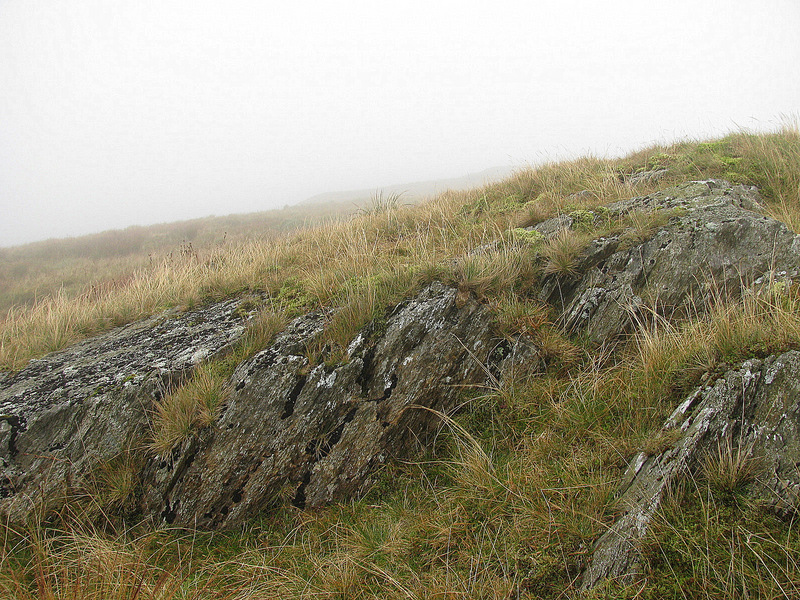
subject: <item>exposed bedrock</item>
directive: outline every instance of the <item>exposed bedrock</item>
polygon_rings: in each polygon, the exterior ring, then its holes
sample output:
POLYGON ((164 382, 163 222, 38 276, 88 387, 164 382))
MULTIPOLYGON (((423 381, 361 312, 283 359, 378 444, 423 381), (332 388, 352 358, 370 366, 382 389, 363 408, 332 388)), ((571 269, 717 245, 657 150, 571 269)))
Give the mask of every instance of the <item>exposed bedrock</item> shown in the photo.
MULTIPOLYGON (((314 312, 294 320, 268 347, 237 367, 229 383, 233 391, 213 424, 195 432, 165 455, 156 457, 148 445, 153 407, 161 394, 184 381, 198 364, 224 354, 242 337, 246 324, 243 301, 233 300, 182 313, 173 311, 105 333, 35 361, 18 373, 0 377, 0 515, 15 521, 26 519, 34 508, 70 496, 96 468, 126 452, 137 456, 135 509, 152 522, 207 528, 231 527, 280 502, 310 507, 360 495, 373 483, 378 468, 388 459, 414 456, 441 426, 441 414, 453 411, 464 398, 464 390, 519 369, 532 373, 545 365, 532 344, 503 342, 493 334, 488 306, 436 281, 360 332, 340 359, 320 358, 320 337, 331 315, 314 312)), ((800 254, 798 238, 782 224, 760 213, 755 190, 718 181, 689 183, 646 197, 621 202, 590 215, 593 220, 622 223, 615 234, 593 240, 576 259, 574 274, 547 274, 536 293, 554 306, 566 328, 597 343, 611 343, 652 310, 668 317, 703 308, 715 294, 736 295, 759 279, 797 277, 800 254)), ((543 235, 551 236, 572 225, 577 217, 566 215, 536 226, 543 235)), ((596 580, 609 570, 599 567, 584 580, 596 580)))
MULTIPOLYGON (((559 308, 562 322, 568 330, 583 334, 596 343, 611 342, 621 334, 632 330, 638 319, 647 319, 655 312, 668 318, 704 310, 713 298, 735 296, 762 276, 796 277, 800 269, 800 238, 780 222, 757 212, 759 205, 756 188, 732 185, 725 181, 709 180, 683 184, 654 194, 609 205, 595 220, 629 218, 629 225, 616 234, 592 240, 576 261, 573 275, 551 275, 544 280, 539 297, 559 308)), ((549 236, 575 225, 575 218, 564 215, 538 225, 534 228, 549 236)))
POLYGON ((311 365, 304 351, 322 331, 324 318, 316 313, 297 320, 268 348, 238 368, 232 379, 236 390, 214 428, 197 444, 188 445, 151 472, 152 483, 145 497, 145 513, 160 512, 169 523, 212 528, 230 526, 275 503, 289 501, 300 507, 317 507, 332 500, 356 496, 368 486, 377 467, 389 457, 412 456, 441 423, 436 411, 451 411, 465 387, 486 381, 484 366, 496 343, 491 332, 488 308, 474 300, 457 306, 455 290, 435 282, 412 300, 398 307, 388 318, 383 332, 365 330, 349 345, 347 358, 341 366, 311 365))
POLYGON ((369 486, 378 466, 390 457, 412 456, 441 424, 441 413, 453 410, 467 386, 486 382, 488 366, 497 371, 506 363, 518 368, 519 356, 492 334, 490 310, 475 299, 456 301, 456 290, 435 282, 412 299, 396 307, 381 325, 372 322, 353 340, 339 364, 312 364, 314 346, 330 315, 315 312, 296 319, 270 346, 239 366, 230 381, 233 392, 215 423, 191 435, 165 456, 155 456, 147 444, 154 403, 174 384, 180 384, 197 364, 224 353, 245 331, 236 300, 181 314, 172 312, 103 334, 35 362, 0 384, 0 511, 15 521, 25 519, 36 506, 56 502, 81 489, 91 471, 126 452, 146 457, 138 474, 140 496, 137 509, 154 522, 210 528, 231 526, 276 503, 291 502, 303 508, 357 495, 369 486))
POLYGON ((608 578, 632 580, 641 574, 639 546, 663 500, 665 493, 681 479, 697 473, 707 459, 723 460, 732 468, 745 465, 752 470, 752 479, 746 491, 749 497, 784 517, 794 516, 800 503, 800 363, 800 353, 793 351, 763 360, 749 360, 708 386, 698 389, 679 405, 664 425, 665 431, 674 433, 678 440, 663 452, 649 456, 641 452, 633 458, 624 476, 618 503, 620 515, 597 542, 589 564, 583 575, 583 587, 589 588, 608 578))
POLYGON ((26 517, 35 505, 63 497, 101 462, 110 460, 126 449, 139 445, 147 432, 149 415, 154 400, 168 387, 179 382, 199 363, 223 353, 235 343, 245 330, 244 322, 236 311, 239 301, 229 301, 182 314, 174 310, 103 334, 29 363, 24 369, 0 382, 0 511, 15 520, 26 517))

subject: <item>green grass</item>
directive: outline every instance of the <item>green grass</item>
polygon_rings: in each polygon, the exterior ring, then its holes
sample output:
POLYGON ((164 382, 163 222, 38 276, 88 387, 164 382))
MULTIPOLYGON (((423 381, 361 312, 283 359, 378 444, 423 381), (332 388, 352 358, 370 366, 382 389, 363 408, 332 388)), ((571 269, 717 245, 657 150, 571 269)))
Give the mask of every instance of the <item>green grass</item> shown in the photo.
MULTIPOLYGON (((648 584, 641 598, 694 598, 701 599, 731 597, 760 598, 795 598, 800 592, 800 542, 793 522, 785 522, 764 510, 715 487, 711 483, 701 480, 688 483, 684 489, 675 491, 662 510, 645 544, 645 556, 650 572, 648 584)), ((631 592, 611 597, 634 597, 631 592)))
MULTIPOLYGON (((242 312, 255 315, 240 347, 163 398, 153 414, 153 449, 164 453, 211 422, 225 397, 224 380, 238 363, 267 345, 289 318, 315 308, 334 308, 314 359, 340 362, 354 333, 426 283, 438 278, 487 303, 494 311, 499 336, 521 336, 539 348, 539 361, 512 379, 469 393, 462 414, 444 417, 435 445, 414 461, 389 463, 366 498, 307 512, 286 506, 273 509, 233 532, 150 531, 131 518, 111 519, 137 491, 130 453, 99 467, 87 492, 96 507, 65 522, 2 530, 0 550, 0 597, 35 598, 349 598, 563 598, 577 594, 578 577, 593 542, 614 518, 614 492, 629 460, 639 450, 654 452, 671 441, 653 435, 685 394, 747 358, 800 348, 800 287, 776 282, 733 303, 720 298, 709 310, 672 323, 654 314, 614 350, 591 348, 559 331, 551 308, 533 299, 539 281, 548 275, 571 276, 588 235, 624 226, 627 243, 637 244, 661 224, 659 215, 637 215, 634 220, 594 224, 604 204, 698 178, 721 177, 761 187, 767 211, 796 228, 800 221, 800 133, 789 125, 769 134, 738 133, 706 142, 687 141, 645 149, 620 159, 589 158, 525 169, 504 181, 467 192, 448 192, 420 206, 404 206, 394 198, 378 198, 358 215, 262 240, 228 240, 224 245, 199 243, 109 279, 102 292, 65 290, 9 312, 0 332, 0 360, 6 368, 20 368, 28 359, 91 334, 172 305, 188 306, 235 294, 250 293, 242 312), (577 225, 549 241, 520 229, 560 213, 574 214, 577 225), (663 167, 669 172, 658 182, 630 183, 628 175, 663 167), (106 513, 104 530, 87 528, 85 520, 106 513)), ((782 521, 749 504, 741 490, 759 464, 723 445, 683 487, 673 491, 644 545, 649 576, 631 588, 610 584, 591 593, 594 598, 791 598, 798 595, 800 544, 793 521, 782 521)))

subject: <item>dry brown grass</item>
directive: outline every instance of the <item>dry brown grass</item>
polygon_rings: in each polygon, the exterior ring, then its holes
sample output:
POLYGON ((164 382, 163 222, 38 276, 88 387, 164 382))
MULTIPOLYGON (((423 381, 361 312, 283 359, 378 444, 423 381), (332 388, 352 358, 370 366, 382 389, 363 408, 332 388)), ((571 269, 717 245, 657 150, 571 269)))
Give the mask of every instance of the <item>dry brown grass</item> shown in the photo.
POLYGON ((153 437, 150 447, 158 454, 163 455, 193 435, 193 433, 212 424, 230 394, 230 388, 227 380, 208 367, 201 367, 196 369, 190 380, 155 403, 153 419, 153 437))
MULTIPOLYGON (((180 569, 170 568, 163 560, 163 556, 157 547, 151 547, 151 540, 146 538, 130 539, 127 535, 107 536, 95 531, 79 531, 45 536, 36 530, 15 541, 27 549, 30 558, 22 562, 14 561, 7 553, 0 554, 0 596, 12 600, 175 600, 204 594, 203 583, 198 584, 183 564, 180 569)), ((5 531, 7 542, 11 533, 5 531)))
MULTIPOLYGON (((742 360, 800 346, 800 294, 797 287, 775 281, 737 301, 719 301, 678 323, 655 315, 614 352, 589 350, 554 327, 548 308, 532 300, 541 270, 570 275, 580 250, 580 233, 572 232, 549 244, 528 244, 515 227, 565 212, 584 210, 690 178, 723 176, 764 185, 767 204, 790 220, 800 213, 798 129, 789 127, 772 135, 737 134, 709 143, 686 142, 650 148, 620 160, 586 159, 522 170, 503 182, 466 192, 448 192, 421 206, 382 205, 357 216, 260 242, 242 241, 193 251, 143 268, 85 301, 66 292, 28 309, 18 309, 2 324, 0 361, 19 368, 29 358, 84 336, 171 305, 188 306, 245 290, 261 291, 253 298, 265 298, 237 361, 267 344, 289 317, 315 307, 336 307, 326 329, 329 358, 346 360, 341 351, 358 328, 426 280, 443 279, 491 303, 506 336, 524 335, 536 345, 548 371, 473 392, 464 415, 448 416, 434 446, 416 463, 387 464, 385 476, 364 499, 311 512, 278 509, 239 533, 194 534, 199 545, 187 544, 184 535, 55 534, 44 526, 20 540, 7 537, 0 552, 0 594, 12 598, 366 598, 562 598, 575 593, 576 577, 594 540, 613 517, 614 491, 630 456, 643 447, 658 447, 672 440, 652 438, 679 399, 694 386, 742 360), (628 184, 625 175, 664 166, 671 171, 660 183, 628 184)), ((797 592, 800 549, 792 528, 763 519, 762 529, 738 506, 703 488, 697 498, 656 527, 649 548, 655 575, 636 590, 610 589, 606 597, 659 597, 684 593, 669 582, 700 581, 699 598, 725 598, 742 589, 752 597, 790 597, 797 592)), ((199 402, 202 370, 195 379, 161 402, 154 429, 173 423, 156 447, 163 453, 210 422, 221 400, 199 402)), ((748 457, 723 448, 706 469, 718 483, 708 487, 735 492, 752 474, 748 457)), ((112 489, 103 506, 119 505, 131 488, 125 463, 98 471, 97 479, 112 489)), ((646 214, 635 224, 644 236, 654 225, 646 214)))
POLYGON ((544 273, 565 276, 574 276, 578 274, 579 259, 581 254, 591 239, 589 235, 568 229, 563 229, 551 237, 542 248, 542 253, 546 260, 544 267, 544 273))
MULTIPOLYGON (((611 160, 592 157, 522 169, 504 181, 466 192, 448 192, 416 207, 388 201, 353 218, 340 219, 287 234, 269 234, 268 239, 250 240, 244 237, 199 247, 185 246, 158 259, 126 255, 125 262, 106 266, 106 279, 86 278, 81 294, 74 283, 63 291, 41 297, 33 306, 11 309, 0 327, 0 365, 16 370, 31 359, 114 325, 124 324, 171 306, 188 306, 253 288, 276 294, 288 277, 297 277, 310 300, 322 306, 337 302, 349 281, 387 271, 409 269, 431 273, 480 245, 501 239, 510 228, 544 219, 564 210, 585 210, 692 177, 724 176, 762 185, 770 211, 797 229, 800 209, 800 139, 796 123, 790 123, 774 134, 738 133, 710 143, 685 142, 643 150, 622 159, 611 160), (671 169, 665 180, 631 185, 623 174, 654 167, 671 169)), ((580 242, 566 233, 547 246, 547 272, 571 274, 580 242)), ((58 285, 41 281, 41 289, 59 289, 58 285)), ((465 266, 466 271, 483 271, 485 280, 487 268, 465 266)), ((506 269, 498 259, 492 268, 506 269)), ((473 275, 466 273, 462 280, 474 280, 473 275)), ((477 280, 477 289, 486 285, 477 280)))

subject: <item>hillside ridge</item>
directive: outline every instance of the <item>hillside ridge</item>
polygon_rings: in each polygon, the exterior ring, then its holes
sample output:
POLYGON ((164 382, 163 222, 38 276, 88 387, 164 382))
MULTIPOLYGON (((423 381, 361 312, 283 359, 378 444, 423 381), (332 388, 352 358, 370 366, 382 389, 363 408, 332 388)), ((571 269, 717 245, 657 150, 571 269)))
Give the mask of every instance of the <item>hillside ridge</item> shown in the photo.
POLYGON ((527 170, 477 190, 447 193, 417 206, 378 205, 357 215, 269 240, 187 247, 111 283, 53 297, 8 313, 0 341, 0 508, 5 522, 0 591, 11 598, 53 597, 86 581, 104 598, 194 589, 212 598, 287 597, 661 598, 666 597, 792 597, 799 592, 800 544, 792 526, 797 510, 796 434, 800 429, 797 352, 800 348, 800 218, 800 136, 790 128, 771 135, 735 134, 719 140, 652 148, 613 162, 589 158, 527 170))
MULTIPOLYGON (((139 518, 151 524, 212 529, 240 526, 264 511, 287 503, 303 510, 363 495, 375 484, 374 474, 388 460, 407 460, 419 454, 458 407, 461 387, 499 385, 548 372, 552 359, 536 336, 501 336, 485 303, 477 296, 434 281, 344 342, 341 355, 324 338, 331 313, 313 312, 296 318, 268 347, 239 363, 229 375, 218 366, 215 404, 181 409, 192 411, 180 434, 158 437, 173 416, 171 403, 234 350, 261 299, 251 296, 131 324, 38 360, 1 382, 0 512, 9 520, 23 524, 33 513, 75 501, 91 487, 90 473, 121 458, 134 483, 126 497, 109 500, 100 508, 107 517, 139 518)), ((720 301, 791 281, 800 274, 800 238, 777 221, 754 212, 762 208, 755 188, 705 179, 595 209, 563 214, 524 230, 502 246, 483 247, 478 255, 505 253, 536 264, 548 260, 540 248, 580 235, 583 239, 570 264, 542 270, 536 288, 540 300, 556 309, 556 322, 573 335, 580 333, 591 347, 612 346, 645 319, 696 317, 720 301)), ((622 497, 637 526, 620 525, 597 541, 597 550, 582 578, 584 588, 640 571, 639 542, 665 488, 686 473, 692 457, 735 428, 758 433, 751 443, 737 442, 749 453, 759 453, 757 441, 777 438, 758 421, 735 425, 737 400, 726 412, 720 409, 714 426, 679 427, 693 442, 675 441, 678 459, 662 457, 657 490, 622 497), (635 534, 622 544, 624 530, 635 534)), ((795 513, 790 469, 759 489, 763 498, 779 497, 783 514, 795 513)), ((655 459, 639 453, 635 477, 643 477, 655 459)), ((778 466, 792 461, 775 443, 769 454, 778 466)), ((767 359, 778 364, 798 362, 787 356, 767 359)), ((788 393, 779 387, 772 395, 779 398, 788 393)))

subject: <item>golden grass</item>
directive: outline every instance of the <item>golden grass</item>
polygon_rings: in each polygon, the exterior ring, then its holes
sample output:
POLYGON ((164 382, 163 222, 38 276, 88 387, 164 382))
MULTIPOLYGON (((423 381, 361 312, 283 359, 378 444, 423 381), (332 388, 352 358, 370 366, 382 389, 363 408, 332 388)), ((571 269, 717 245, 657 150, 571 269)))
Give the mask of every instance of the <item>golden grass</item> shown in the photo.
POLYGON ((227 380, 208 367, 199 367, 194 372, 190 380, 155 403, 152 422, 153 438, 150 447, 158 454, 163 455, 193 435, 193 433, 212 424, 231 392, 227 380))
POLYGON ((551 237, 542 248, 542 253, 546 259, 543 271, 547 274, 552 274, 564 276, 575 276, 578 272, 578 261, 581 253, 586 247, 591 238, 584 234, 568 229, 563 229, 551 237))
POLYGON ((289 322, 286 313, 279 309, 269 306, 258 311, 258 313, 248 321, 248 326, 240 343, 241 352, 238 358, 242 361, 249 358, 259 351, 265 348, 272 342, 276 335, 284 329, 289 322))
POLYGON ((13 561, 7 554, 0 555, 0 596, 13 600, 133 600, 137 599, 170 600, 190 597, 192 587, 195 593, 202 593, 202 589, 194 585, 188 573, 174 571, 166 566, 160 566, 159 550, 149 548, 148 540, 138 539, 130 540, 125 534, 110 537, 95 531, 76 531, 43 537, 37 530, 15 543, 26 546, 30 557, 24 562, 13 561))
MULTIPOLYGON (((418 207, 386 202, 359 215, 262 241, 234 241, 148 264, 100 294, 76 296, 66 292, 7 316, 0 334, 0 362, 17 369, 30 358, 107 327, 174 305, 186 306, 252 289, 268 297, 252 324, 237 361, 265 346, 290 317, 317 307, 334 308, 326 328, 327 359, 346 360, 342 350, 361 326, 425 281, 440 279, 487 300, 495 309, 500 333, 532 339, 549 370, 474 392, 463 415, 446 417, 435 445, 416 463, 392 463, 366 498, 308 513, 282 507, 236 533, 194 534, 190 545, 183 534, 54 533, 43 525, 22 539, 7 537, 0 551, 0 594, 12 598, 293 598, 560 598, 576 595, 577 577, 594 540, 613 518, 614 492, 630 457, 641 448, 655 449, 673 440, 652 438, 684 393, 749 358, 800 347, 800 294, 797 287, 776 280, 736 301, 718 299, 709 309, 674 323, 654 314, 614 351, 587 350, 554 327, 548 308, 532 300, 541 271, 570 275, 580 250, 580 231, 551 242, 531 240, 513 229, 560 213, 584 210, 691 178, 722 177, 764 186, 768 209, 800 222, 800 152, 796 125, 772 134, 739 133, 708 143, 686 142, 649 148, 618 160, 589 158, 521 170, 505 181, 468 192, 448 192, 418 207), (656 168, 669 169, 663 180, 632 185, 626 175, 656 168), (95 556, 110 556, 109 569, 95 556)), ((800 553, 793 527, 763 519, 764 529, 727 497, 752 476, 750 459, 720 446, 689 505, 677 505, 654 530, 646 548, 654 576, 635 589, 610 588, 595 597, 679 597, 687 588, 701 598, 796 596, 800 553)), ((174 421, 155 446, 164 453, 211 421, 225 394, 210 402, 199 402, 203 368, 194 379, 162 400, 154 417, 154 432, 174 421)), ((120 505, 131 485, 124 464, 98 471, 97 478, 113 488, 103 505, 120 505)), ((630 235, 645 236, 656 224, 643 214, 630 235)))
POLYGON ((631 382, 643 398, 664 397, 671 400, 678 394, 684 393, 704 379, 714 376, 748 358, 766 356, 773 353, 800 348, 800 287, 779 282, 765 285, 761 290, 748 290, 741 299, 733 301, 718 296, 706 314, 679 323, 671 322, 654 313, 649 324, 642 323, 636 338, 635 354, 628 359, 637 363, 637 377, 631 382))
MULTIPOLYGON (((276 294, 289 277, 300 281, 310 304, 328 305, 344 298, 343 290, 353 279, 373 277, 381 272, 406 269, 436 274, 438 269, 480 246, 505 237, 510 228, 544 219, 563 210, 583 210, 649 191, 692 177, 728 176, 732 179, 763 185, 769 211, 798 228, 800 203, 800 139, 796 123, 788 123, 775 134, 738 133, 710 143, 683 142, 640 151, 622 159, 601 159, 592 157, 522 169, 504 181, 466 192, 448 192, 416 207, 389 200, 353 218, 340 219, 287 234, 272 233, 265 239, 238 238, 197 248, 186 245, 159 258, 130 255, 104 265, 105 281, 87 275, 98 270, 93 265, 82 267, 87 277, 80 294, 74 280, 67 288, 46 280, 38 283, 43 290, 62 290, 41 296, 35 304, 11 309, 0 326, 0 366, 17 370, 29 360, 115 325, 127 323, 171 306, 190 306, 250 289, 276 294), (655 166, 671 169, 665 180, 631 185, 624 174, 655 166)), ((574 259, 581 243, 566 232, 546 246, 546 272, 569 274, 574 271, 574 259)), ((460 279, 478 290, 487 286, 488 270, 506 269, 500 256, 494 265, 464 265, 460 279)))

